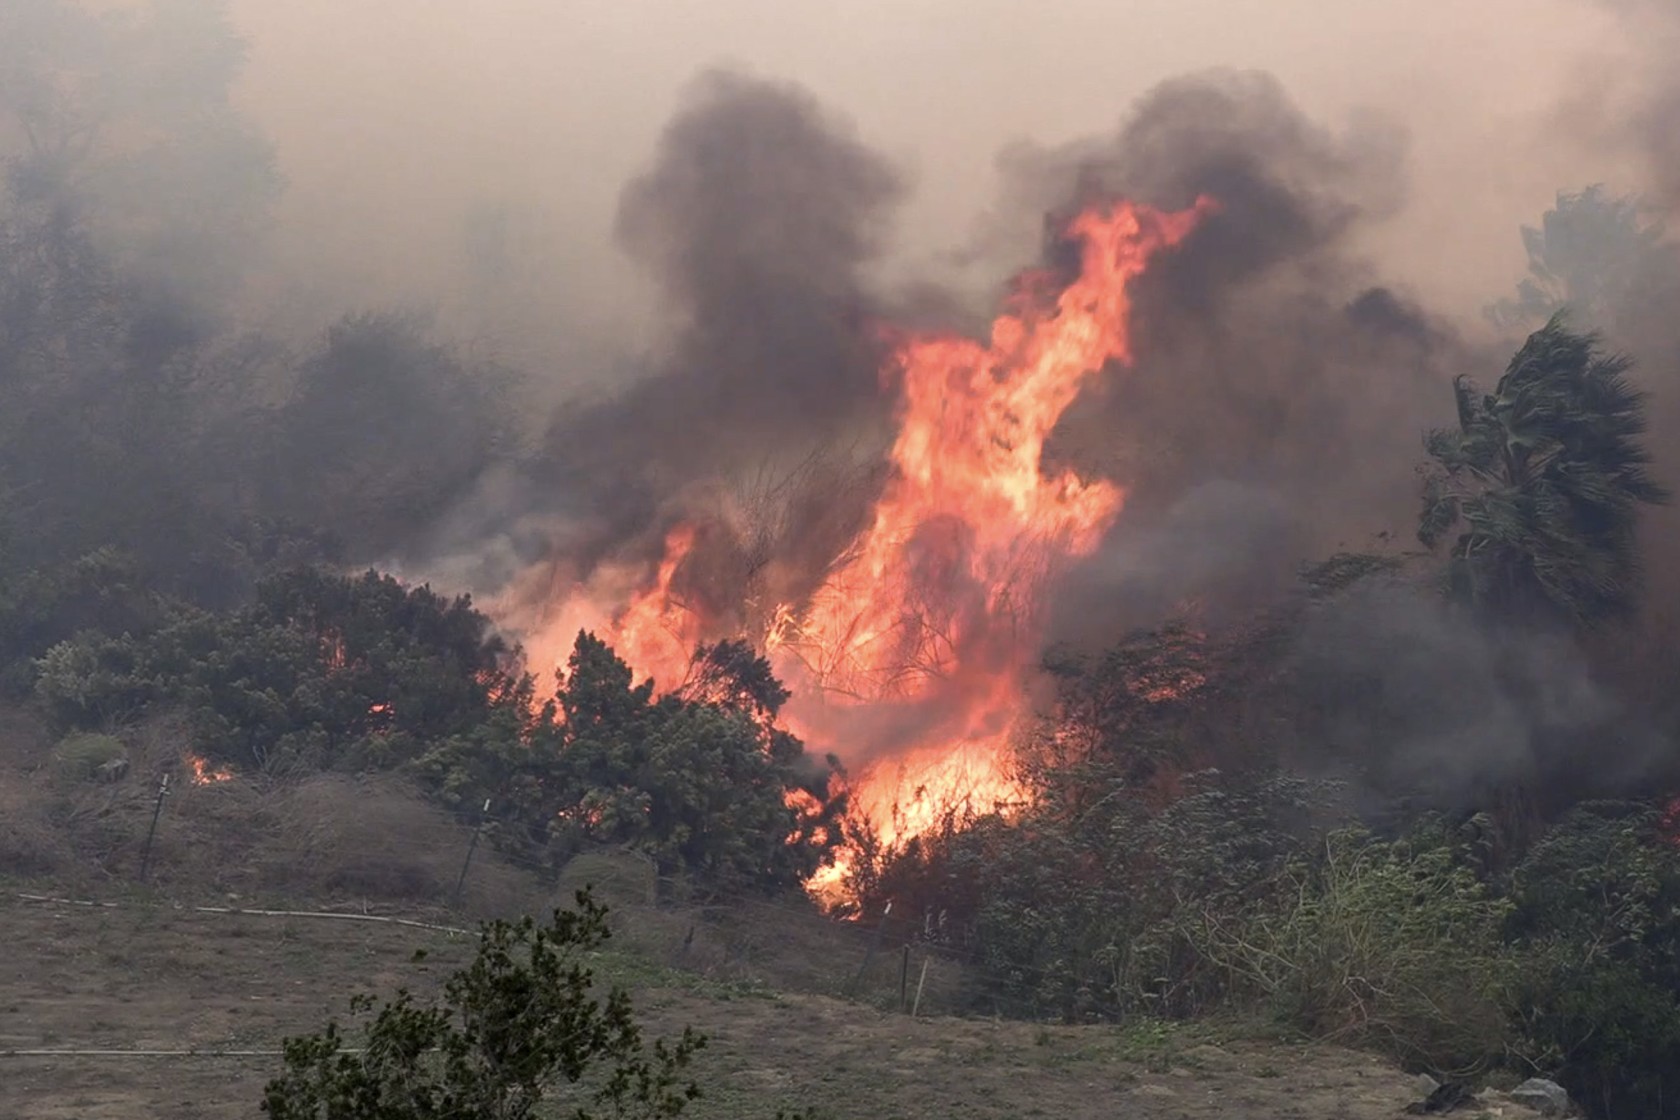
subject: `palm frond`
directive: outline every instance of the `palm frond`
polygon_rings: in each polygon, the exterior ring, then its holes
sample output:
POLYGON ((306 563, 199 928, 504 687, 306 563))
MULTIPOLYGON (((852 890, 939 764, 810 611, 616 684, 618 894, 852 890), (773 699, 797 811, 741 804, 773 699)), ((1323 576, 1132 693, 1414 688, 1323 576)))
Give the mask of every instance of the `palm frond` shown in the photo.
POLYGON ((1425 475, 1418 539, 1433 547, 1455 524, 1465 526, 1452 553, 1466 569, 1455 578, 1479 603, 1515 611, 1540 602, 1581 624, 1622 611, 1630 602, 1639 576, 1635 543, 1639 506, 1666 501, 1669 493, 1648 473, 1651 456, 1641 439, 1647 429, 1646 396, 1628 376, 1633 365, 1625 355, 1604 352, 1596 333, 1571 331, 1561 311, 1521 344, 1492 393, 1481 397, 1468 377, 1454 379, 1459 428, 1427 432, 1424 443, 1435 465, 1425 475))

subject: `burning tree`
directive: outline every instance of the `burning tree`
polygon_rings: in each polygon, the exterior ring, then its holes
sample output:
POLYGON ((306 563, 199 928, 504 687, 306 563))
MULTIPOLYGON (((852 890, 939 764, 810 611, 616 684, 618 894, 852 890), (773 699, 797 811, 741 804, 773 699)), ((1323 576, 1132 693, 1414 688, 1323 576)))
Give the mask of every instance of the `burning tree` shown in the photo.
POLYGON ((846 801, 829 788, 831 772, 807 759, 802 742, 774 723, 786 694, 765 661, 736 644, 699 650, 692 694, 655 697, 653 682, 635 683, 633 671, 600 638, 580 633, 555 698, 536 714, 507 709, 501 719, 442 744, 421 765, 448 798, 466 806, 486 797, 501 805, 502 842, 559 862, 588 847, 620 846, 648 856, 665 882, 680 875, 705 888, 783 889, 796 887, 827 862, 844 837, 839 820, 846 801))
POLYGON ((1130 286, 1156 256, 1183 241, 1214 204, 1206 200, 1175 214, 1121 201, 1095 204, 1056 226, 1059 267, 1022 272, 986 339, 881 328, 894 345, 881 382, 896 398, 896 432, 886 454, 887 474, 849 538, 820 563, 734 541, 739 551, 759 556, 753 572, 777 567, 819 572, 815 579, 740 583, 729 602, 700 577, 720 539, 736 540, 727 519, 685 520, 664 528, 664 553, 626 586, 620 564, 604 563, 545 604, 554 622, 533 627, 516 613, 504 621, 553 654, 582 627, 605 634, 634 670, 670 685, 684 677, 690 652, 700 643, 743 638, 762 650, 794 693, 784 712, 789 728, 808 740, 832 744, 860 763, 851 785, 855 809, 883 831, 885 843, 926 829, 954 802, 987 809, 1021 796, 1009 775, 1009 742, 1029 706, 1028 685, 1037 672, 1047 586, 1068 559, 1092 552, 1120 514, 1125 491, 1107 479, 1088 479, 1045 455, 1047 441, 1065 412, 1094 377, 1131 359, 1130 286), (745 608, 764 586, 788 593, 772 607, 745 608))

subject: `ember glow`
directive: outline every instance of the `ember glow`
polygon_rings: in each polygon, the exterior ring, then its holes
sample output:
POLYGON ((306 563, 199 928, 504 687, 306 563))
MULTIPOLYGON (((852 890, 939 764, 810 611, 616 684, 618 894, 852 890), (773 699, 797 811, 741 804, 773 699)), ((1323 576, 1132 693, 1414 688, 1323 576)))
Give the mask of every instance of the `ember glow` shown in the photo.
POLYGON ((191 772, 191 783, 196 786, 210 785, 230 781, 234 778, 233 771, 225 767, 215 767, 202 757, 188 752, 183 758, 191 772))
MULTIPOLYGON (((889 453, 893 470, 864 529, 805 602, 775 604, 751 638, 763 649, 794 694, 783 719, 814 750, 838 753, 850 772, 853 825, 866 824, 888 846, 928 829, 947 809, 989 810, 1021 800, 1010 774, 1009 736, 1025 714, 1041 641, 1047 584, 1069 559, 1090 553, 1121 512, 1125 491, 1112 481, 1083 479, 1070 468, 1047 469, 1043 453, 1048 436, 1090 378, 1131 358, 1128 286, 1157 252, 1182 240, 1213 204, 1205 199, 1189 210, 1169 214, 1126 202, 1086 209, 1065 225, 1065 237, 1081 246, 1080 271, 1071 281, 1043 270, 1021 274, 986 342, 953 335, 905 334, 882 375, 883 388, 897 397, 897 432, 889 453)), ((685 521, 668 530, 658 565, 628 585, 621 570, 606 566, 562 589, 527 646, 563 662, 579 629, 593 630, 636 670, 669 689, 681 684, 696 642, 739 635, 674 593, 701 529, 685 521)), ((813 888, 839 878, 830 870, 813 888)))

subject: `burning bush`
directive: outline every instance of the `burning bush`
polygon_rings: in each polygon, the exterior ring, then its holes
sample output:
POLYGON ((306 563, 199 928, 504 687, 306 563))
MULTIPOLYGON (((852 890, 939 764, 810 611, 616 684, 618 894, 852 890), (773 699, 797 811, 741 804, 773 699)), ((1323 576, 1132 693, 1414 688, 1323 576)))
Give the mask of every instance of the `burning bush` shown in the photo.
POLYGON ((663 879, 684 874, 710 887, 795 888, 829 860, 843 838, 839 818, 845 803, 829 789, 829 772, 812 766, 798 740, 773 724, 785 693, 761 657, 743 657, 741 649, 701 649, 700 701, 673 694, 655 698, 651 680, 635 685, 631 669, 597 637, 580 633, 555 700, 536 713, 513 713, 440 745, 421 764, 444 798, 465 806, 487 799, 497 806, 498 838, 528 856, 556 864, 589 847, 623 846, 649 856, 663 879))

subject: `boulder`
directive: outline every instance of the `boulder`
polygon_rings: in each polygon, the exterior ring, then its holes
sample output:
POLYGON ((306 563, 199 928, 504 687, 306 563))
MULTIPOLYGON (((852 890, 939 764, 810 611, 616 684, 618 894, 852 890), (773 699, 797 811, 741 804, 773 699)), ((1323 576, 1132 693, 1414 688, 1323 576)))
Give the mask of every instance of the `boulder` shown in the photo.
POLYGON ((1555 1117, 1565 1116, 1573 1111, 1572 1103, 1566 1091, 1555 1082, 1542 1078, 1530 1078, 1508 1093, 1509 1099, 1537 1112, 1542 1116, 1555 1117))

